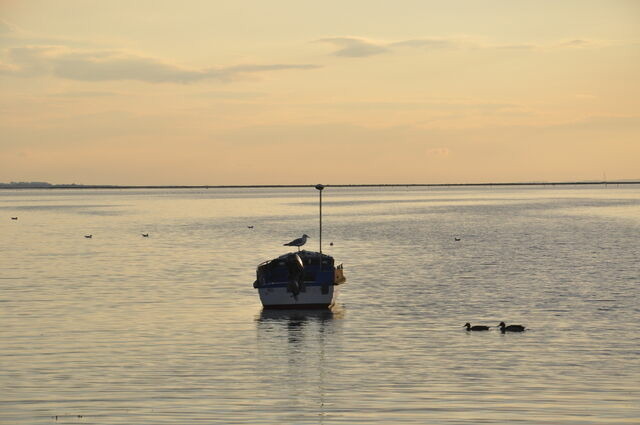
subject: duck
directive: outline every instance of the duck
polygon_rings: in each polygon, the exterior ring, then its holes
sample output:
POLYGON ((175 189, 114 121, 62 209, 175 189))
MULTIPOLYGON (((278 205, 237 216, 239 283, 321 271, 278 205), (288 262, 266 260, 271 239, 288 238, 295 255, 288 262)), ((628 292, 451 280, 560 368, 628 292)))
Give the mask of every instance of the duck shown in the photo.
POLYGON ((469 322, 462 326, 467 328, 465 329, 468 331, 486 331, 490 329, 490 327, 489 326, 479 325, 471 326, 469 322))
POLYGON ((521 325, 512 325, 506 326, 505 322, 500 322, 499 326, 502 333, 509 332, 522 332, 526 330, 525 326, 521 325))
POLYGON ((460 241, 461 239, 462 238, 456 237, 454 237, 454 241, 460 241))
POLYGON ((149 237, 149 233, 142 233, 141 235, 144 237, 149 237))
POLYGON ((92 238, 92 234, 90 234, 88 235, 83 236, 86 238, 92 238))
POLYGON ((18 220, 18 217, 11 217, 11 220, 18 220))

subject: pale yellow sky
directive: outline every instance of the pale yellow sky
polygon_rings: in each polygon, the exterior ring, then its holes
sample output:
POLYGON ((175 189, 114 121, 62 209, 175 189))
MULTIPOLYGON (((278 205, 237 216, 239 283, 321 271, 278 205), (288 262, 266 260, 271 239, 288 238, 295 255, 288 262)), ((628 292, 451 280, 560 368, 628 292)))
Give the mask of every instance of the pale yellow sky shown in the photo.
POLYGON ((636 1, 351 1, 67 1, 0 1, 0 182, 21 181, 97 184, 182 184, 439 183, 574 180, 640 179, 640 2, 636 1))

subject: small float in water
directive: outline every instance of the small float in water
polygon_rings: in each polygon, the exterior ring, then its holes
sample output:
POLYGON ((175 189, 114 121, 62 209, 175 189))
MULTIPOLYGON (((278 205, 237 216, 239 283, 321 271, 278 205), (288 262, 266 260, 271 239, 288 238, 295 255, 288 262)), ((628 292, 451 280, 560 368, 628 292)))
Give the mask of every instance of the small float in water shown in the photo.
POLYGON ((339 286, 346 282, 342 264, 336 266, 333 256, 322 253, 322 195, 323 185, 315 185, 320 194, 320 225, 319 252, 299 250, 299 245, 290 245, 298 247, 298 251, 284 254, 274 259, 259 264, 256 272, 257 278, 253 286, 258 290, 261 302, 264 308, 292 308, 296 309, 317 308, 330 308, 335 304, 339 290, 339 286))

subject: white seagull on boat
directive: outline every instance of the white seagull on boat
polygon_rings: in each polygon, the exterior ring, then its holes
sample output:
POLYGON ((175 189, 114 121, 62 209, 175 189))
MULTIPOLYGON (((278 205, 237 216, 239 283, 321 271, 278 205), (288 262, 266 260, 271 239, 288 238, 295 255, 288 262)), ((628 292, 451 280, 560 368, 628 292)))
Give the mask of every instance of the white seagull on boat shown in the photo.
POLYGON ((298 238, 288 243, 283 244, 283 246, 294 246, 298 247, 298 251, 300 251, 300 247, 304 245, 309 237, 308 235, 304 234, 303 234, 301 238, 298 238))

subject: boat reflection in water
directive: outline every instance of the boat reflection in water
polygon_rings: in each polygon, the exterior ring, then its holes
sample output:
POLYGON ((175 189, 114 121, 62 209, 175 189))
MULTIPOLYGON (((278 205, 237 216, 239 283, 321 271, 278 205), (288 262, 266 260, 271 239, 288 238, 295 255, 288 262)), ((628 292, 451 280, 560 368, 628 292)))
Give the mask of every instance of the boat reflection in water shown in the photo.
POLYGON ((272 309, 264 308, 256 318, 259 325, 275 327, 281 326, 285 324, 297 326, 306 324, 317 323, 323 324, 334 319, 342 319, 345 313, 343 308, 338 306, 333 306, 332 308, 322 309, 308 308, 310 309, 272 309))
POLYGON ((261 384, 256 389, 257 398, 275 406, 287 406, 287 413, 282 423, 307 423, 311 420, 315 423, 323 423, 334 404, 330 393, 331 377, 335 373, 336 349, 340 352, 341 342, 341 320, 344 316, 344 310, 335 305, 332 309, 291 309, 283 310, 263 309, 256 318, 258 357, 259 356, 256 373, 261 384), (273 393, 273 388, 278 388, 277 392, 273 393))
POLYGON ((284 336, 285 331, 288 338, 293 342, 309 337, 321 336, 326 333, 332 331, 333 324, 332 321, 344 318, 344 311, 341 307, 335 306, 333 308, 327 309, 286 309, 284 310, 264 308, 256 319, 258 323, 258 330, 262 332, 275 333, 279 336, 284 336))

